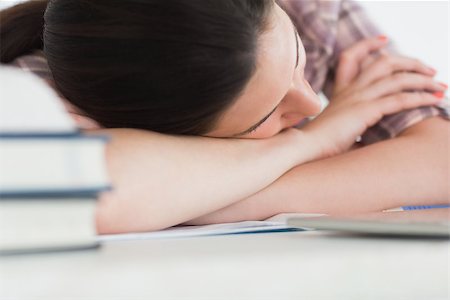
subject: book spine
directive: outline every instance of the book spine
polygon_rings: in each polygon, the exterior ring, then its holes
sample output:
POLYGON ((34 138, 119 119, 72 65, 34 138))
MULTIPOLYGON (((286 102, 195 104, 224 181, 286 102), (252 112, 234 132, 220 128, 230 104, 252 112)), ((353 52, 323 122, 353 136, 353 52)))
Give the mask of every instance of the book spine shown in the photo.
POLYGON ((100 140, 106 143, 110 141, 110 137, 106 135, 84 135, 79 132, 71 133, 24 133, 16 134, 18 133, 11 134, 0 132, 0 140, 6 141, 9 140, 35 140, 33 139, 40 140, 44 139, 53 140, 70 140, 74 139, 81 140, 100 140))
POLYGON ((25 200, 26 199, 54 198, 57 199, 61 197, 67 198, 92 197, 97 197, 99 193, 113 190, 111 185, 107 185, 90 189, 72 189, 54 190, 56 189, 37 191, 38 190, 26 191, 21 191, 13 190, 15 191, 0 190, 0 201, 11 199, 25 200))

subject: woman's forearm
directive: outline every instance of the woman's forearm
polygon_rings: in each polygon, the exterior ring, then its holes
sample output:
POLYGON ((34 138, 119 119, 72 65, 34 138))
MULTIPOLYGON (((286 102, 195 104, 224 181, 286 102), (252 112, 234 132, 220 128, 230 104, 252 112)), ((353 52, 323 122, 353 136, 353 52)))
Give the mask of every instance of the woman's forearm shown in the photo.
POLYGON ((436 204, 450 202, 449 181, 450 173, 449 152, 450 123, 439 118, 432 118, 415 125, 398 137, 327 159, 313 162, 294 168, 268 187, 249 198, 209 215, 193 220, 188 224, 200 224, 264 219, 276 214, 286 212, 303 212, 335 214, 342 214, 355 212, 376 211, 406 205, 436 204))
POLYGON ((113 129, 94 132, 111 135, 112 141, 107 147, 107 164, 114 191, 103 194, 100 198, 97 211, 97 227, 99 233, 110 233, 157 230, 178 224, 220 209, 249 196, 269 185, 292 167, 313 159, 316 153, 295 129, 270 139, 256 140, 219 139, 196 137, 176 137, 139 130, 125 129, 113 129))

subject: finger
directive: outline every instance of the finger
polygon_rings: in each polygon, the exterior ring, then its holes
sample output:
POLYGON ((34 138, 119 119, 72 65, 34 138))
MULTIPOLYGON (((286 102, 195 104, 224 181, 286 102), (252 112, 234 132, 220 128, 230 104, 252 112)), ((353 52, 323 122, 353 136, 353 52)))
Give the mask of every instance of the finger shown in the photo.
POLYGON ((404 110, 411 109, 423 106, 433 105, 437 104, 441 102, 443 98, 443 93, 414 92, 403 92, 405 93, 400 93, 386 97, 374 102, 380 102, 381 112, 382 110, 383 115, 386 115, 399 112, 404 110))
POLYGON ((367 126, 369 127, 374 125, 386 115, 397 113, 406 110, 416 108, 423 106, 435 105, 443 101, 443 93, 413 92, 404 92, 378 99, 370 102, 363 103, 361 104, 366 106, 364 110, 367 122, 367 126))
POLYGON ((416 73, 408 73, 397 73, 378 81, 370 86, 370 87, 363 90, 364 99, 375 99, 386 96, 392 94, 413 90, 418 91, 439 91, 444 92, 448 87, 444 84, 436 81, 431 77, 416 73))
POLYGON ((390 55, 382 55, 377 59, 369 66, 362 72, 355 82, 355 85, 360 88, 367 86, 376 81, 380 79, 388 76, 396 72, 402 71, 413 72, 419 73, 431 77, 435 75, 436 71, 433 69, 427 66, 420 61, 419 60, 406 57, 390 55))
POLYGON ((362 60, 360 72, 362 72, 364 71, 370 66, 378 59, 379 59, 381 55, 388 55, 393 53, 389 53, 387 49, 384 48, 372 53, 362 60))
POLYGON ((339 62, 338 67, 336 73, 336 82, 341 86, 345 86, 349 84, 356 76, 359 73, 361 61, 371 53, 384 47, 387 43, 387 38, 384 36, 380 36, 372 38, 365 39, 355 44, 342 52, 339 58, 339 62))
POLYGON ((378 56, 373 54, 372 54, 370 55, 369 55, 365 58, 362 61, 360 66, 360 70, 362 71, 366 69, 367 69, 368 66, 372 65, 372 63, 376 60, 378 56))

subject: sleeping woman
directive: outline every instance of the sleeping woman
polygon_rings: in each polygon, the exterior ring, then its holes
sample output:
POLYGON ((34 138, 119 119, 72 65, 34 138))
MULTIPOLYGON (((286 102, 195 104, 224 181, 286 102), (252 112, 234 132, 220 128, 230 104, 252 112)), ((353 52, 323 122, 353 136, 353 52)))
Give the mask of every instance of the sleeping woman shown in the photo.
POLYGON ((101 195, 98 203, 96 219, 99 234, 156 230, 180 224, 202 224, 264 219, 283 212, 295 212, 337 214, 376 211, 407 205, 441 204, 450 202, 449 183, 449 107, 443 98, 448 85, 434 80, 436 71, 418 60, 399 55, 391 46, 389 38, 379 32, 357 4, 350 1, 196 0, 52 0, 26 2, 0 12, 1 62, 32 71, 48 81, 60 95, 69 112, 87 134, 107 134, 113 137, 106 154, 108 169, 114 189, 101 195), (328 105, 321 105, 320 91, 329 99, 328 105))

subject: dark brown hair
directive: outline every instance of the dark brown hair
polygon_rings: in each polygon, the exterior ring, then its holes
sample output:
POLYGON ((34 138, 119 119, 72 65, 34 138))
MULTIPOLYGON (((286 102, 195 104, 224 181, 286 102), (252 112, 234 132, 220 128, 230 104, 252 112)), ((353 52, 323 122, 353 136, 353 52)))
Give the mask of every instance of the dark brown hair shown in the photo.
POLYGON ((258 38, 264 30, 273 7, 273 0, 51 0, 47 1, 30 1, 2 11, 0 15, 0 48, 1 62, 6 63, 34 49, 43 49, 58 89, 68 100, 90 117, 105 127, 122 127, 146 129, 164 133, 202 135, 213 129, 219 117, 234 102, 256 70, 258 38))

